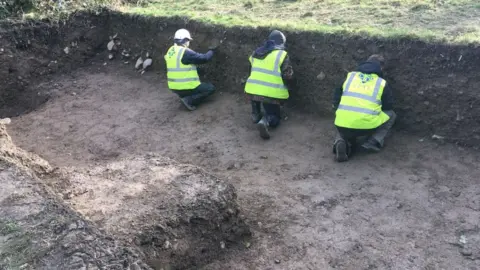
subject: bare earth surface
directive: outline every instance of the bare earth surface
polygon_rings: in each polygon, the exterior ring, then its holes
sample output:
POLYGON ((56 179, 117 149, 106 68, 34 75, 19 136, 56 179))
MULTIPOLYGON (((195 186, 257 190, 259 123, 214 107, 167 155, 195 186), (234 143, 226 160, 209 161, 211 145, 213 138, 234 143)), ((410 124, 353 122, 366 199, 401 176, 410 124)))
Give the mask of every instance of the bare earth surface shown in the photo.
MULTIPOLYGON (((151 152, 186 163, 202 166, 205 170, 227 179, 237 188, 240 207, 254 233, 253 241, 246 251, 233 250, 227 257, 207 265, 204 269, 474 269, 480 269, 480 170, 478 166, 479 154, 450 145, 439 145, 426 139, 396 133, 389 139, 387 148, 380 154, 359 156, 344 164, 334 164, 331 151, 332 129, 331 120, 289 112, 289 117, 279 129, 274 131, 271 141, 261 141, 249 117, 249 107, 240 95, 222 94, 221 90, 207 103, 194 112, 186 111, 175 96, 165 89, 161 76, 152 72, 140 75, 121 66, 105 66, 97 64, 69 75, 63 75, 39 86, 39 92, 47 91, 56 96, 36 111, 13 119, 8 131, 17 145, 40 155, 54 166, 83 168, 151 152)), ((94 221, 102 228, 103 224, 97 210, 102 200, 89 200, 87 195, 84 200, 76 202, 82 213, 95 213, 94 221)), ((71 189, 90 188, 108 194, 109 185, 73 181, 71 189)), ((110 200, 120 200, 110 195, 104 197, 110 200)), ((104 211, 105 216, 116 212, 104 211)), ((142 207, 132 202, 132 207, 142 207)))

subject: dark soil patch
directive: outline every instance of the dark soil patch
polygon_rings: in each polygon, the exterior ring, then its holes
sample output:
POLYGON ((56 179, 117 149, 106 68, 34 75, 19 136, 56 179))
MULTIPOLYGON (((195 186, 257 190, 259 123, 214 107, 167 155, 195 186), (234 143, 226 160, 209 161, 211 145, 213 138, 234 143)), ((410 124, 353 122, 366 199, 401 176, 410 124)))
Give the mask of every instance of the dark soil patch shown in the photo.
POLYGON ((96 16, 81 14, 73 15, 69 21, 58 24, 46 22, 11 23, 4 22, 0 24, 0 60, 2 64, 0 71, 0 76, 2 83, 0 87, 0 118, 17 116, 36 108, 50 98, 50 93, 39 93, 35 91, 38 83, 49 79, 51 74, 59 72, 66 72, 84 65, 86 60, 96 55, 100 48, 106 46, 104 42, 108 42, 108 17, 104 15, 96 16), (69 47, 69 54, 64 53, 65 47, 69 47))

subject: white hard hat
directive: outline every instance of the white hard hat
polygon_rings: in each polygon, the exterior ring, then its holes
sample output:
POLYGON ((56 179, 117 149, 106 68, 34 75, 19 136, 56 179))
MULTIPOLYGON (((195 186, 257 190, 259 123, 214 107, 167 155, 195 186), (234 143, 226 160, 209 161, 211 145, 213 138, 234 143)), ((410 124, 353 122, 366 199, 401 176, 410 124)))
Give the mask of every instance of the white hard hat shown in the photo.
POLYGON ((185 29, 180 29, 175 32, 175 34, 174 39, 178 40, 182 40, 187 39, 192 40, 191 36, 189 31, 185 29))

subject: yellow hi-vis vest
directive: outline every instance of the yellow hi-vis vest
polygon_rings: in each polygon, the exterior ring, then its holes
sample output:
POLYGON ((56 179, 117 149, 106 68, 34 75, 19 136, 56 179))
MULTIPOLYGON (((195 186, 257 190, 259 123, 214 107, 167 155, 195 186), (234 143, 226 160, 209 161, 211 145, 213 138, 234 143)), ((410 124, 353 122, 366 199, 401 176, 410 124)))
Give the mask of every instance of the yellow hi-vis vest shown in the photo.
POLYGON ((283 50, 274 50, 263 59, 258 59, 251 56, 249 60, 252 66, 250 75, 246 83, 245 88, 245 93, 256 95, 279 99, 289 99, 289 92, 283 82, 281 74, 281 65, 287 55, 287 52, 283 50))
POLYGON ((200 80, 198 75, 197 70, 195 65, 186 65, 182 64, 181 60, 187 48, 177 45, 173 45, 168 51, 164 58, 166 62, 167 72, 168 87, 172 90, 191 90, 195 88, 200 85, 200 80))
POLYGON ((364 74, 360 72, 350 72, 348 75, 346 80, 343 85, 343 92, 339 106, 336 113, 335 125, 339 127, 358 129, 373 129, 378 127, 389 120, 389 116, 382 111, 382 104, 381 99, 386 82, 386 81, 374 74, 364 74))

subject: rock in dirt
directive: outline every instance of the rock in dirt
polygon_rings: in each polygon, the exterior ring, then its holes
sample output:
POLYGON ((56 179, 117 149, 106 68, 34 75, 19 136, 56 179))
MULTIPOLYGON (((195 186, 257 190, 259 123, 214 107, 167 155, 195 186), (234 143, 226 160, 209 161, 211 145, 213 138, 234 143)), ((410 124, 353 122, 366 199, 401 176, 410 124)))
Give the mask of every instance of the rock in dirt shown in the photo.
POLYGON ((148 67, 150 67, 152 63, 152 59, 151 58, 147 58, 143 63, 142 66, 145 71, 148 67))
POLYGON ((140 69, 138 68, 142 67, 143 61, 142 57, 139 57, 136 62, 135 67, 135 69, 140 69))
POLYGON ((0 124, 3 125, 7 125, 11 123, 11 119, 9 118, 2 118, 4 119, 0 119, 0 124))
POLYGON ((317 79, 322 80, 324 80, 326 76, 324 72, 320 72, 317 76, 317 79))
POLYGON ((115 44, 114 40, 110 40, 108 44, 107 43, 107 47, 108 51, 112 51, 114 48, 115 44))
POLYGON ((468 257, 468 256, 472 256, 472 254, 473 254, 471 250, 466 249, 462 249, 460 252, 462 255, 468 257))

